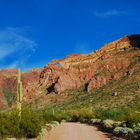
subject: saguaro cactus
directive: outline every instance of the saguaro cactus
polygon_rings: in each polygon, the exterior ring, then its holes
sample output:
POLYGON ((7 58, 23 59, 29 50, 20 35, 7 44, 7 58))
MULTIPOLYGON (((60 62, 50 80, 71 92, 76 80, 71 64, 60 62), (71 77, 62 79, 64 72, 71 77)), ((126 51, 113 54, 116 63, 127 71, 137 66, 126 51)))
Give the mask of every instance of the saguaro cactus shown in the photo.
POLYGON ((21 74, 20 69, 18 69, 17 82, 17 100, 16 98, 17 102, 17 108, 20 112, 21 110, 21 104, 23 95, 22 92, 22 87, 21 74))

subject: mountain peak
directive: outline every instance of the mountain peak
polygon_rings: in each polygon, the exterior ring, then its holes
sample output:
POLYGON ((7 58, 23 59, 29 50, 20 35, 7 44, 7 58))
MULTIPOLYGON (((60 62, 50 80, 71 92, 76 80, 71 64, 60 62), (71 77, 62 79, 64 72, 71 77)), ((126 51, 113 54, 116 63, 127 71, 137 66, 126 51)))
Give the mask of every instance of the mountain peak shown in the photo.
POLYGON ((105 52, 103 51, 108 52, 114 50, 123 50, 134 47, 139 48, 140 46, 140 35, 127 35, 117 40, 110 43, 106 44, 105 45, 101 47, 100 52, 105 52))

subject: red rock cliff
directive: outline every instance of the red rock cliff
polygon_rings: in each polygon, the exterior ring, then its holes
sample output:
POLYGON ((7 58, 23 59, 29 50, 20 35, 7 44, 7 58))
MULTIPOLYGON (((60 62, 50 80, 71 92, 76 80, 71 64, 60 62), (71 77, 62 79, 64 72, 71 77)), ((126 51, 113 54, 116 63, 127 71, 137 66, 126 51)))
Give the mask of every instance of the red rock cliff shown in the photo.
POLYGON ((131 73, 133 72, 133 68, 131 68, 131 60, 135 57, 139 56, 140 54, 140 50, 135 47, 140 47, 140 36, 138 35, 134 35, 132 36, 125 36, 122 38, 111 43, 105 45, 95 52, 92 53, 88 55, 71 55, 70 57, 66 57, 65 59, 54 61, 57 63, 51 65, 47 65, 43 70, 41 73, 39 84, 42 86, 46 88, 46 92, 53 92, 60 93, 68 89, 73 89, 82 87, 89 91, 93 90, 102 86, 108 83, 108 81, 113 80, 117 80, 124 76, 131 71, 131 73), (56 65, 59 64, 59 66, 56 65))

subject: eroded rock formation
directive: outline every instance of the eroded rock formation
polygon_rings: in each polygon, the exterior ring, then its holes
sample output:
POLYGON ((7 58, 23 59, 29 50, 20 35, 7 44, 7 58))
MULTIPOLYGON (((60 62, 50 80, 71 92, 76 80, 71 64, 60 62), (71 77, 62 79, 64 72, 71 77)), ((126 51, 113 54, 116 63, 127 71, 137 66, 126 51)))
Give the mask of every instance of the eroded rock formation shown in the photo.
POLYGON ((45 89, 49 92, 53 92, 60 93, 68 89, 72 89, 79 88, 83 86, 84 87, 89 91, 93 90, 97 88, 101 87, 106 84, 111 80, 117 80, 126 75, 126 73, 130 73, 134 72, 134 67, 132 71, 131 64, 135 62, 131 62, 132 60, 140 55, 140 50, 138 49, 140 45, 140 36, 138 35, 134 35, 132 36, 126 36, 122 38, 111 43, 105 45, 98 50, 88 55, 72 55, 65 58, 64 59, 55 61, 57 63, 51 63, 46 66, 41 73, 41 77, 39 83, 41 85, 47 88, 45 89))

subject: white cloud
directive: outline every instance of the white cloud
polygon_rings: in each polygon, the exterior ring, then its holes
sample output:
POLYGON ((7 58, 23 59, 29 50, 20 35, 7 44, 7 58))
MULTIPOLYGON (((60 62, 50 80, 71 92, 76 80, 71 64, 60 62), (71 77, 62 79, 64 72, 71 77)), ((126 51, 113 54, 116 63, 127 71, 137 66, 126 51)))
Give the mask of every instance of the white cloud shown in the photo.
POLYGON ((126 12, 125 11, 121 11, 114 9, 112 10, 107 11, 103 12, 95 11, 93 13, 94 16, 103 18, 114 17, 115 16, 126 15, 126 12))
POLYGON ((7 48, 3 45, 1 46, 0 47, 0 60, 4 58, 13 52, 12 48, 7 48))
POLYGON ((74 53, 79 54, 87 54, 91 52, 92 50, 88 45, 87 43, 79 43, 75 46, 74 51, 74 53))
POLYGON ((5 28, 7 29, 0 30, 0 64, 1 62, 0 68, 14 68, 21 67, 22 64, 25 63, 31 54, 35 51, 37 44, 32 40, 27 37, 26 37, 25 33, 27 32, 26 29, 22 28, 5 28))
POLYGON ((13 69, 18 67, 19 65, 19 61, 15 61, 13 62, 6 67, 11 68, 13 69))

